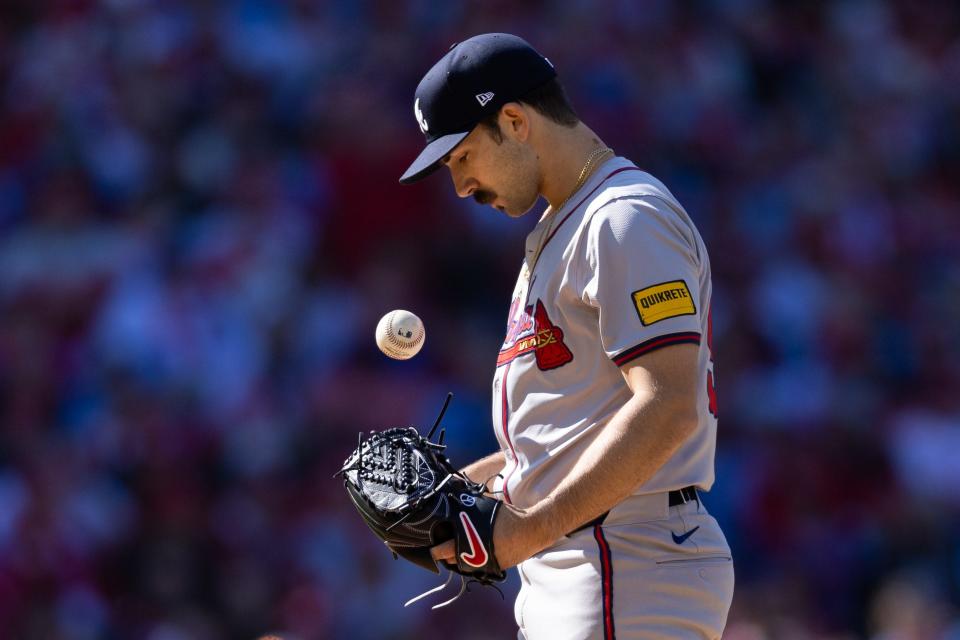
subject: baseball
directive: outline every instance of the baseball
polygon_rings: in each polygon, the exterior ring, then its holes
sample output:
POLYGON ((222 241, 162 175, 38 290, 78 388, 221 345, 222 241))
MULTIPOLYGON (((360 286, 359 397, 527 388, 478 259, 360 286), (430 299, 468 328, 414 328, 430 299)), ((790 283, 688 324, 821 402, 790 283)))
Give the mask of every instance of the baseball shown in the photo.
POLYGON ((377 345, 384 354, 394 359, 403 360, 411 358, 419 352, 423 345, 425 337, 425 330, 422 321, 414 314, 405 310, 393 310, 382 317, 377 326, 375 335, 377 345))

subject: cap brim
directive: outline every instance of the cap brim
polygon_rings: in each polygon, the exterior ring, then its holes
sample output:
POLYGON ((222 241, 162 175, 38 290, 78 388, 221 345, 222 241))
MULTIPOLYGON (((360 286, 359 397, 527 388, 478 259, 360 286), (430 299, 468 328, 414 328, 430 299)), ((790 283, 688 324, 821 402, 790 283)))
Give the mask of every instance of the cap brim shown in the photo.
POLYGON ((441 159, 453 150, 471 131, 448 134, 440 137, 428 144, 400 178, 399 183, 408 184, 426 177, 439 168, 441 159))

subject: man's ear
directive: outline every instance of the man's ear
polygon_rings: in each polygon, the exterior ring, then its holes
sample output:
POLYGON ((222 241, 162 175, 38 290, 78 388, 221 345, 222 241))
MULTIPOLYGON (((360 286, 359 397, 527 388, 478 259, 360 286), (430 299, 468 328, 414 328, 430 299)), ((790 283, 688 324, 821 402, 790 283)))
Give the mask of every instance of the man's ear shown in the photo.
POLYGON ((530 133, 530 120, 528 107, 517 102, 510 102, 502 106, 499 117, 499 122, 501 130, 507 135, 521 142, 526 141, 530 133))

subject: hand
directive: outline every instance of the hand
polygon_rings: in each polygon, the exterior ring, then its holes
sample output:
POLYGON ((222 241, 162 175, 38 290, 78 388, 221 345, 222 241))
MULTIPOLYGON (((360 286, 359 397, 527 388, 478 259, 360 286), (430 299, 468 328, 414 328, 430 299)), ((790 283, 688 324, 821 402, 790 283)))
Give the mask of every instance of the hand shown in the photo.
MULTIPOLYGON (((494 526, 493 534, 495 555, 500 568, 504 570, 514 566, 527 559, 553 542, 555 538, 549 538, 545 543, 541 540, 545 537, 539 534, 530 513, 504 504, 499 510, 494 526)), ((456 546, 454 540, 449 540, 431 548, 431 555, 435 561, 456 564, 456 546)))
POLYGON ((431 555, 436 562, 443 563, 455 564, 455 555, 456 551, 455 540, 452 539, 431 548, 431 555))

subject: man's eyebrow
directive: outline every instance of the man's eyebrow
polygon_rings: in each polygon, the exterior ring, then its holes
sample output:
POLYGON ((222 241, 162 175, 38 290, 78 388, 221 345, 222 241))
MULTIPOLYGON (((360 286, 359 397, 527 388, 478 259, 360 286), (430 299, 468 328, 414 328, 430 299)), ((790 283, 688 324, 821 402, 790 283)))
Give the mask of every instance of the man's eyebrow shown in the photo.
POLYGON ((459 148, 461 153, 466 153, 466 151, 460 148, 459 144, 458 146, 453 149, 443 157, 441 159, 442 164, 448 164, 452 158, 453 154, 457 152, 459 148))

